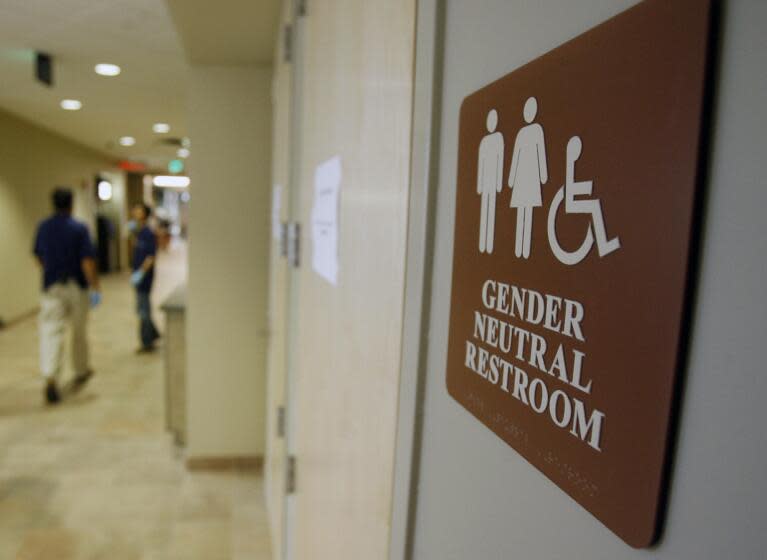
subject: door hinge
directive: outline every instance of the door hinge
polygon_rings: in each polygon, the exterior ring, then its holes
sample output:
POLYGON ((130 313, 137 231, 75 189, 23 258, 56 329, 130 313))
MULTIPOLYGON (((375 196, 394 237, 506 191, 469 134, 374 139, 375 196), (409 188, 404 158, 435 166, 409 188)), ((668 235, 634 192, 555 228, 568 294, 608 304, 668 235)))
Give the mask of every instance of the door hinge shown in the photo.
POLYGON ((296 269, 300 263, 300 224, 296 222, 288 224, 288 249, 287 253, 288 263, 296 269))
POLYGON ((286 24, 283 28, 283 61, 287 63, 291 62, 293 57, 293 40, 292 25, 286 24))
POLYGON ((286 418, 285 411, 285 407, 280 405, 277 409, 277 436, 281 438, 285 438, 285 422, 286 418))
POLYGON ((280 222, 280 233, 279 240, 280 252, 280 256, 287 257, 288 253, 288 224, 285 222, 280 222))
POLYGON ((305 16, 307 12, 307 6, 308 0, 297 0, 297 6, 296 11, 298 16, 305 16))
POLYGON ((294 494, 296 491, 296 457, 293 455, 289 455, 287 458, 286 471, 286 481, 285 486, 286 490, 286 494, 294 494))

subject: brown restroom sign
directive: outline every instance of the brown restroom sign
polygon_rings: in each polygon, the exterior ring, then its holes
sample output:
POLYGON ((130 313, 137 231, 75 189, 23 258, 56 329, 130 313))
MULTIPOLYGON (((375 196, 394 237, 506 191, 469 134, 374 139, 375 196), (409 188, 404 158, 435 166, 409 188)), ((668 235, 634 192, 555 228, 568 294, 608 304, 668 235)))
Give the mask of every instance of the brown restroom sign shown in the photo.
POLYGON ((448 392, 466 409, 631 546, 650 546, 658 538, 673 411, 690 277, 690 251, 698 186, 711 13, 710 2, 698 0, 651 0, 642 3, 468 96, 461 106, 447 377, 448 392))

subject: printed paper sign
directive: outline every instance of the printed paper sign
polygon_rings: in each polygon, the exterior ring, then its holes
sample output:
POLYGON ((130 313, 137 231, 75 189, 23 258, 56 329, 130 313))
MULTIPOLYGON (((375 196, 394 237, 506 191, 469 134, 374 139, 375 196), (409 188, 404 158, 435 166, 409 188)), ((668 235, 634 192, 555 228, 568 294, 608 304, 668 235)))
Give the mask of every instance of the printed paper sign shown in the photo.
POLYGON ((313 249, 312 260, 313 269, 330 283, 336 285, 338 281, 338 219, 339 197, 342 173, 340 157, 337 156, 317 166, 314 178, 314 197, 311 215, 311 232, 313 249))
POLYGON ((642 3, 467 97, 461 107, 454 250, 447 373, 448 392, 466 409, 633 547, 649 546, 657 538, 677 374, 688 283, 688 267, 697 183, 711 3, 700 0, 652 0, 642 3))

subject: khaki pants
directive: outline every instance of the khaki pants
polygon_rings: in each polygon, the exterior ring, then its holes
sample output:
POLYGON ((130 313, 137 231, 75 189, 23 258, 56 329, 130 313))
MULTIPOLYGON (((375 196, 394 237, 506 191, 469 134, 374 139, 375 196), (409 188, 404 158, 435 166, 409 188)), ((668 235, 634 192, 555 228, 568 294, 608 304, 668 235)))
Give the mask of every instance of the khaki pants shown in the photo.
POLYGON ((71 324, 72 362, 75 375, 85 374, 89 368, 89 360, 86 336, 86 327, 89 304, 88 292, 84 290, 74 281, 66 284, 57 283, 51 286, 42 294, 39 319, 40 341, 40 361, 42 376, 47 380, 57 380, 61 374, 64 342, 67 323, 71 324))

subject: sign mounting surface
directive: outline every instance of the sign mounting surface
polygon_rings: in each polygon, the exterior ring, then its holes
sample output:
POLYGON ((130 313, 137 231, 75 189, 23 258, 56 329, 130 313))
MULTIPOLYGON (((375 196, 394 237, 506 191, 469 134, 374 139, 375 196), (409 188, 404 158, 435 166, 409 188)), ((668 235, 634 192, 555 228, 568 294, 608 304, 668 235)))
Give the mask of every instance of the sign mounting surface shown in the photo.
POLYGON ((711 13, 709 0, 647 0, 465 98, 461 108, 447 379, 448 391, 458 402, 630 545, 647 547, 657 539, 688 280, 689 259, 699 167, 711 13))

